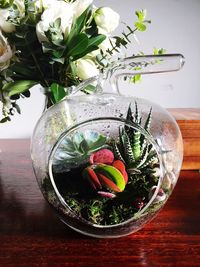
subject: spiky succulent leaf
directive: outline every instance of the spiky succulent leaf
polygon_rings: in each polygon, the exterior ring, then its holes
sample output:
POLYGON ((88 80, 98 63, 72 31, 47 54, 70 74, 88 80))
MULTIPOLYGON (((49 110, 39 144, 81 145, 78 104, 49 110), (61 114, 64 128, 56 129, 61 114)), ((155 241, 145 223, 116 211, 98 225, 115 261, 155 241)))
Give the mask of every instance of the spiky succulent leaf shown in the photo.
POLYGON ((148 150, 148 145, 147 145, 144 150, 140 158, 136 163, 136 168, 140 168, 146 161, 149 153, 148 150))
POLYGON ((123 141, 124 137, 123 134, 124 130, 121 126, 119 129, 119 146, 118 147, 122 156, 122 159, 123 157, 125 161, 124 145, 124 139, 123 141))
POLYGON ((135 131, 133 137, 132 145, 132 149, 135 160, 138 160, 140 158, 141 152, 141 148, 140 141, 141 133, 139 131, 135 131))
POLYGON ((129 175, 139 174, 142 172, 136 168, 128 168, 127 171, 129 175))
POLYGON ((132 122, 134 121, 134 119, 131 108, 131 103, 128 108, 128 110, 126 118, 127 121, 132 122))
POLYGON ((119 132, 120 142, 120 148, 122 148, 123 152, 123 156, 126 163, 126 164, 130 164, 130 163, 135 161, 133 152, 129 138, 126 132, 122 127, 119 132))
MULTIPOLYGON (((131 105, 130 103, 127 114, 126 119, 128 123, 133 123, 134 121, 133 112, 132 114, 131 105)), ((134 133, 135 130, 131 127, 126 125, 125 126, 125 130, 127 133, 129 137, 130 139, 134 133)))
POLYGON ((151 108, 148 114, 148 116, 145 123, 144 128, 147 132, 149 132, 151 123, 152 115, 152 108, 151 108))
POLYGON ((146 168, 148 166, 158 158, 156 153, 154 152, 151 153, 150 152, 145 162, 141 167, 140 165, 140 169, 146 168))
POLYGON ((113 151, 115 159, 118 159, 121 160, 124 164, 125 162, 121 154, 117 144, 115 141, 113 144, 113 151))
POLYGON ((134 121, 135 123, 140 124, 141 119, 139 113, 137 102, 135 100, 135 112, 134 121))
MULTIPOLYGON (((149 133, 152 117, 152 107, 149 112, 146 120, 144 125, 144 129, 150 134, 150 131, 149 133)), ((140 139, 141 146, 141 150, 143 151, 146 145, 146 140, 144 136, 145 135, 141 135, 141 141, 140 139)))
POLYGON ((128 136, 126 132, 124 130, 124 139, 123 137, 124 143, 124 151, 125 157, 127 164, 131 164, 130 163, 135 161, 134 152, 132 149, 130 141, 128 136))

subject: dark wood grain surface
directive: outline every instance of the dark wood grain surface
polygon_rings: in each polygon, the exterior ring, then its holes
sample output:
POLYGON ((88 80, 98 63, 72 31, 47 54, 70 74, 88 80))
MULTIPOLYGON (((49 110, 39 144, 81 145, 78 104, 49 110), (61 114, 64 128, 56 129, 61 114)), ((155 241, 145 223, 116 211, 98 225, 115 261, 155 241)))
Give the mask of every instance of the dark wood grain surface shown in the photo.
POLYGON ((182 169, 187 170, 195 170, 200 169, 200 108, 176 108, 172 109, 168 109, 169 111, 175 118, 176 119, 181 131, 183 139, 184 151, 184 159, 182 169))
POLYGON ((1 151, 0 156, 0 266, 18 266, 23 267, 40 266, 44 267, 49 266, 112 266, 200 266, 200 174, 196 171, 183 171, 173 194, 164 208, 155 219, 144 228, 138 232, 129 236, 117 239, 97 239, 84 236, 75 232, 60 222, 46 202, 43 199, 36 182, 32 169, 29 151, 29 140, 0 140, 0 147, 1 151))

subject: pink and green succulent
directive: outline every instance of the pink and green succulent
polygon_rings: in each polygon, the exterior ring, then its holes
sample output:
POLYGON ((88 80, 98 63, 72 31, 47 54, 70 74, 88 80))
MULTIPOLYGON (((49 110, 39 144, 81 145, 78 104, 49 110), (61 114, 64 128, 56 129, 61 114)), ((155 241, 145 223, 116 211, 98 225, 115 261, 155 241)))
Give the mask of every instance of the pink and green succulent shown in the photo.
POLYGON ((114 155, 112 151, 108 149, 102 149, 98 151, 93 153, 92 153, 90 157, 90 161, 91 165, 90 165, 83 170, 83 177, 85 177, 90 183, 92 187, 96 190, 99 195, 106 197, 115 197, 115 193, 118 193, 123 192, 128 181, 128 176, 126 171, 125 166, 122 161, 118 160, 114 160, 114 155), (101 191, 106 188, 106 191, 101 191), (107 194, 110 192, 112 194, 107 194))

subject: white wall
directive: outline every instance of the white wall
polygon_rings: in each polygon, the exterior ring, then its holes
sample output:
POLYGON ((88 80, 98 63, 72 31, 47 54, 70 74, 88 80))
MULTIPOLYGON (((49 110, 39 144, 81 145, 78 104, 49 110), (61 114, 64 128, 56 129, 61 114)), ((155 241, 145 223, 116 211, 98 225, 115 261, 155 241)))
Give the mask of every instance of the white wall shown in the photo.
MULTIPOLYGON (((18 102, 19 105, 21 109, 21 114, 17 114, 17 113, 13 116, 11 122, 7 122, 3 124, 0 124, 0 138, 25 138, 30 137, 37 122, 37 121, 41 115, 44 108, 45 99, 43 95, 40 90, 40 86, 36 86, 31 89, 31 98, 21 99, 18 102)), ((0 107, 1 109, 1 104, 0 107)))
POLYGON ((133 44, 128 52, 129 55, 142 51, 148 54, 152 53, 153 47, 166 49, 168 53, 182 53, 185 57, 186 62, 184 67, 180 72, 169 74, 145 76, 142 83, 138 86, 133 86, 128 90, 132 90, 133 95, 146 98, 158 103, 165 107, 200 107, 200 30, 200 0, 121 0, 96 0, 97 5, 109 5, 117 11, 121 16, 121 20, 127 22, 127 24, 132 25, 135 17, 135 10, 143 9, 147 9, 149 19, 151 19, 152 23, 146 32, 137 34, 141 45, 133 44))
MULTIPOLYGON (((135 10, 147 8, 148 14, 148 18, 152 20, 152 24, 150 25, 145 33, 138 33, 138 37, 140 41, 140 45, 133 43, 126 54, 129 55, 142 51, 148 54, 152 53, 154 47, 158 48, 162 47, 166 49, 168 53, 182 53, 185 57, 186 63, 183 69, 179 72, 170 74, 154 75, 144 77, 142 83, 138 85, 128 89, 133 95, 149 99, 160 104, 165 107, 200 107, 200 41, 200 0, 109 0, 94 0, 95 6, 109 6, 121 14, 121 20, 125 22, 129 25, 133 25, 135 14, 135 10)), ((38 89, 34 88, 32 98, 27 101, 27 99, 21 101, 20 105, 22 108, 22 115, 14 117, 12 122, 0 125, 0 138, 20 138, 29 137, 37 120, 41 113, 44 99, 38 89)), ((123 23, 117 33, 120 33, 120 29, 124 28, 123 23)))

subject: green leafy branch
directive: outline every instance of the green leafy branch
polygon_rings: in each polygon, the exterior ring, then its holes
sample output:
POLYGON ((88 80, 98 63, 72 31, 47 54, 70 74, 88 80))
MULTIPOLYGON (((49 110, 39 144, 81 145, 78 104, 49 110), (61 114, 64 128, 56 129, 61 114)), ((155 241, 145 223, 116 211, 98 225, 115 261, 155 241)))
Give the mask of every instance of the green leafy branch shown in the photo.
POLYGON ((127 31, 127 32, 124 31, 123 30, 121 38, 120 36, 114 36, 115 42, 110 41, 112 48, 106 50, 106 53, 102 51, 101 50, 101 55, 98 55, 97 58, 98 63, 104 67, 108 65, 108 61, 105 59, 108 59, 108 55, 111 56, 112 56, 114 52, 120 52, 121 47, 123 47, 127 48, 127 45, 131 43, 130 36, 135 34, 135 32, 140 31, 145 31, 147 27, 146 25, 151 23, 151 21, 150 20, 146 20, 146 10, 142 10, 140 11, 136 11, 135 13, 138 19, 134 24, 135 28, 133 30, 130 26, 126 25, 127 31))
POLYGON ((2 111, 3 117, 0 121, 0 123, 3 123, 11 120, 9 116, 14 115, 15 112, 18 112, 20 115, 20 109, 16 102, 16 101, 20 96, 21 95, 27 97, 31 96, 26 92, 31 88, 31 87, 37 84, 37 82, 29 80, 22 80, 24 81, 9 82, 4 85, 1 82, 0 95, 0 99, 3 104, 2 111))

